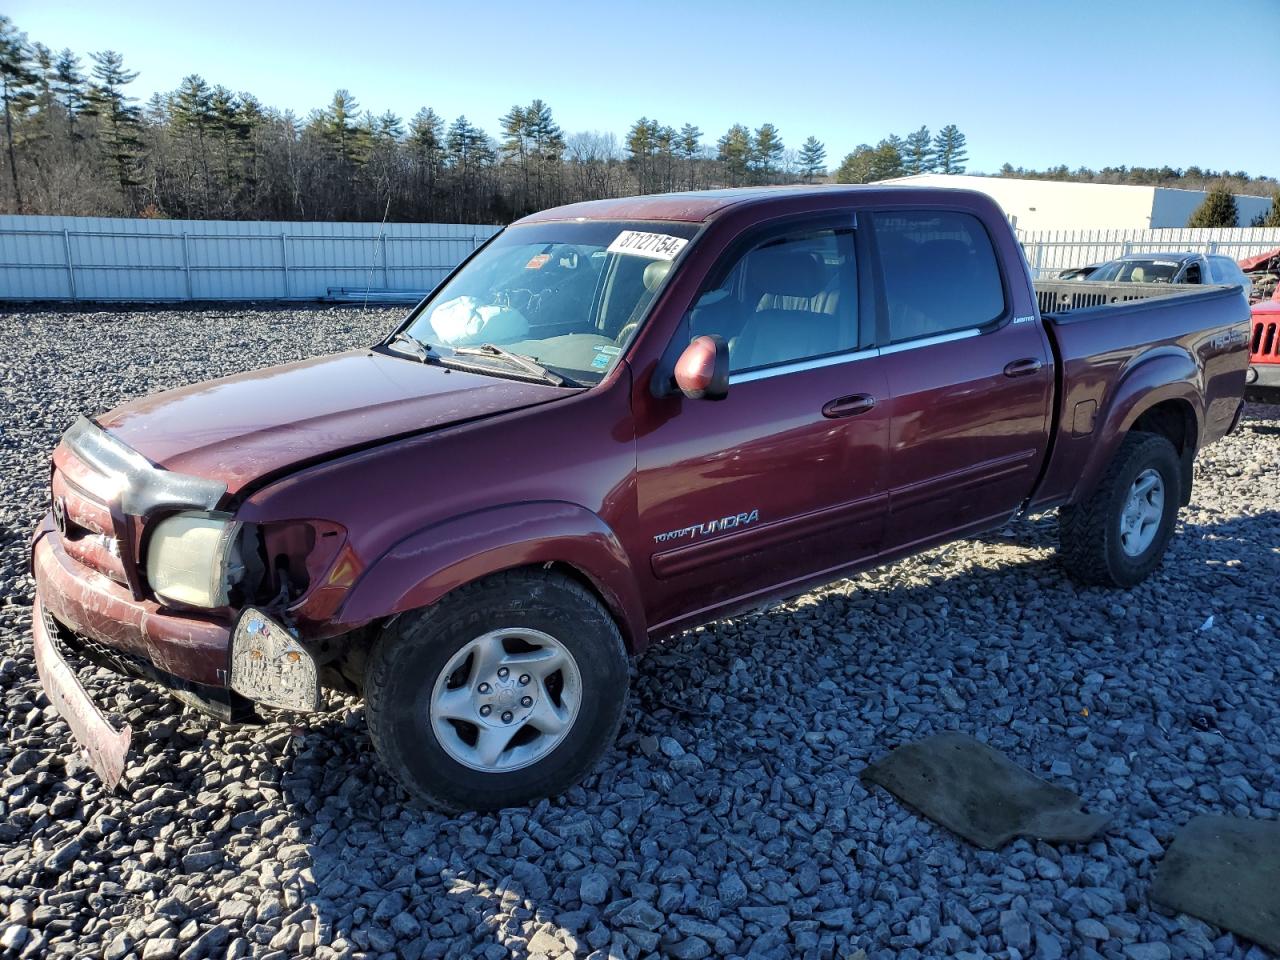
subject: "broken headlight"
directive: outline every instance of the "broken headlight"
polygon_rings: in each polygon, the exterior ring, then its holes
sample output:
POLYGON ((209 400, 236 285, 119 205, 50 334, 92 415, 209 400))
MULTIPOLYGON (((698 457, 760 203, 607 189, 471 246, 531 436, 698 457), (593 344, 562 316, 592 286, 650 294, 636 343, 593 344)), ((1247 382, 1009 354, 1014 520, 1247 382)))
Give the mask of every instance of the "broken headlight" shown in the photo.
POLYGON ((146 571, 149 584, 156 595, 163 600, 202 608, 216 608, 227 604, 230 587, 242 577, 244 570, 238 544, 241 525, 224 513, 184 512, 165 518, 157 523, 149 539, 146 556, 146 571))

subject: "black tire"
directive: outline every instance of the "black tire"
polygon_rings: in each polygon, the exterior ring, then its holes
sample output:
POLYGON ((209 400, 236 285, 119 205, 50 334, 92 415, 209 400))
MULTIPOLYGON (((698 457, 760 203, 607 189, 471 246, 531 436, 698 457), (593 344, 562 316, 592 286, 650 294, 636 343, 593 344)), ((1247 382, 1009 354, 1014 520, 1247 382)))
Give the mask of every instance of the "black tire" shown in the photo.
POLYGON ((585 778, 616 737, 624 713, 628 689, 628 659, 619 630, 610 615, 588 591, 568 577, 547 571, 515 571, 496 575, 460 588, 431 607, 399 618, 383 631, 370 652, 365 683, 368 728, 375 748, 387 771, 415 797, 445 812, 500 809, 559 794, 585 778), (558 745, 531 765, 513 771, 489 772, 470 768, 450 755, 434 731, 429 716, 433 687, 450 660, 470 641, 495 629, 536 629, 552 636, 572 654, 581 677, 581 698, 577 716, 558 745))
POLYGON ((1182 501, 1182 470, 1176 449, 1165 436, 1133 431, 1125 437, 1093 493, 1080 503, 1059 509, 1059 553, 1064 567, 1074 579, 1084 584, 1126 588, 1141 582, 1159 565, 1174 530, 1178 508, 1182 501), (1164 485, 1163 509, 1155 537, 1142 553, 1132 557, 1123 549, 1120 539, 1120 522, 1131 488, 1138 476, 1148 469, 1157 470, 1164 485))

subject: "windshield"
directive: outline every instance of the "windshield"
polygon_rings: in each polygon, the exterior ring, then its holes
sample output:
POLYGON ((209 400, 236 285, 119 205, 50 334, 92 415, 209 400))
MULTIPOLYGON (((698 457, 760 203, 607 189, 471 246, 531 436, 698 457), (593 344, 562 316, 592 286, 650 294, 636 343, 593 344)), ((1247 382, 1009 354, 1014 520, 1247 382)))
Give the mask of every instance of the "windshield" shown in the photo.
POLYGON ((527 358, 576 384, 595 384, 615 365, 665 281, 677 257, 698 229, 696 223, 586 221, 538 223, 510 228, 498 236, 423 305, 405 331, 440 354, 446 361, 455 358, 471 366, 507 376, 528 376, 508 353, 527 358), (502 351, 478 350, 483 344, 501 347, 502 351))
POLYGON ((1180 261, 1156 259, 1144 259, 1140 260, 1115 260, 1102 265, 1087 278, 1092 281, 1122 282, 1172 283, 1181 266, 1180 261))

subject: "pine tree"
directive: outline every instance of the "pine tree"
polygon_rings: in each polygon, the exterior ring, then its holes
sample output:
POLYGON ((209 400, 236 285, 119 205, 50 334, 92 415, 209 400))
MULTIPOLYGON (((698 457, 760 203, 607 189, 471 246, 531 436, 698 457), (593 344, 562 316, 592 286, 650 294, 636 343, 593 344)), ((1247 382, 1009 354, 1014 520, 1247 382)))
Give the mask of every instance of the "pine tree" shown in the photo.
POLYGON ((334 94, 330 104, 318 119, 322 136, 334 146, 343 166, 352 166, 362 162, 365 157, 369 138, 368 126, 360 121, 361 111, 357 100, 347 89, 337 89, 334 94))
POLYGON ((818 176, 825 174, 826 153, 824 144, 811 135, 803 142, 799 156, 800 170, 806 181, 811 183, 818 176))
POLYGON ((1259 216, 1257 226, 1275 228, 1280 228, 1280 190, 1276 190, 1272 192, 1271 203, 1269 210, 1259 216))
POLYGON ((836 183, 847 184, 858 184, 870 182, 872 170, 872 161, 875 151, 869 144, 860 144, 850 153, 845 156, 836 171, 835 176, 836 183))
POLYGON ((921 174, 933 171, 935 167, 935 155, 932 138, 928 126, 923 126, 907 136, 904 153, 904 162, 907 173, 912 174, 921 174))
POLYGON ((932 141, 935 155, 934 170, 944 174, 963 174, 967 160, 966 139, 955 124, 948 124, 942 128, 932 141))
POLYGON ((749 129, 741 124, 734 124, 717 142, 719 160, 724 164, 725 170, 731 185, 736 186, 745 180, 752 159, 753 145, 749 129))
POLYGON ((903 141, 895 135, 891 135, 878 143, 873 154, 871 166, 871 181, 879 181, 903 176, 905 172, 903 151, 904 147, 903 141))
POLYGON ((902 176, 904 171, 901 139, 892 136, 881 141, 874 147, 867 144, 862 144, 844 158, 836 173, 836 182, 841 183, 869 183, 902 176))
POLYGON ((1220 182, 1210 190, 1202 204, 1193 212, 1186 226, 1195 228, 1238 227, 1238 212, 1235 199, 1226 184, 1220 182))
POLYGON ((488 137, 482 129, 470 123, 464 115, 458 117, 450 126, 447 137, 446 148, 450 164, 465 171, 492 162, 495 157, 488 137))
POLYGON ((411 118, 408 135, 410 144, 417 150, 433 157, 437 157, 443 147, 443 120, 430 107, 423 107, 411 118))
POLYGON ((436 185, 443 156, 445 135, 443 119, 428 106, 419 110, 410 121, 407 141, 412 159, 412 174, 423 193, 423 197, 420 216, 428 219, 436 214, 436 185))
POLYGON ((754 180, 759 183, 767 183, 777 171, 784 150, 784 146, 778 130, 772 123, 765 123, 755 131, 755 135, 751 150, 751 165, 754 175, 754 180))
POLYGON ((101 125, 100 139, 109 165, 112 169, 126 205, 131 211, 136 209, 137 165, 142 146, 140 132, 140 111, 133 98, 126 95, 125 87, 136 79, 138 74, 125 68, 122 55, 113 50, 91 53, 93 81, 89 91, 86 112, 98 118, 101 125))
POLYGON ((18 213, 23 213, 23 202, 15 153, 13 123, 14 114, 24 109, 31 92, 29 88, 36 80, 29 61, 30 53, 25 33, 19 32, 8 17, 0 15, 0 93, 3 99, 5 135, 7 156, 16 209, 18 213))
POLYGON ((702 149, 701 144, 702 131, 696 125, 685 123, 680 130, 677 139, 677 150, 687 166, 687 188, 691 190, 695 188, 695 174, 696 168, 695 161, 702 149))
POLYGON ((402 119, 392 111, 386 111, 380 115, 372 119, 370 125, 375 139, 384 143, 397 143, 403 139, 405 134, 404 125, 402 119))
POLYGON ((658 151, 658 137, 662 125, 656 120, 642 117, 629 129, 626 144, 629 155, 628 161, 636 174, 639 193, 652 193, 656 188, 656 159, 658 151))
POLYGON ((67 117, 69 136, 74 140, 77 136, 75 125, 86 105, 86 79, 81 71, 80 60, 70 49, 64 49, 58 54, 55 64, 54 92, 67 117))
POLYGON ((542 99, 534 99, 525 110, 526 126, 530 150, 530 159, 534 176, 533 207, 540 208, 555 202, 559 192, 561 163, 565 147, 565 142, 562 130, 554 121, 551 109, 542 99))
POLYGON ((674 171, 675 165, 676 148, 678 133, 673 127, 666 125, 660 125, 655 132, 654 137, 655 155, 658 167, 657 171, 660 190, 668 191, 673 190, 675 185, 674 171))
POLYGON ((192 152, 194 165, 198 168, 198 175, 190 177, 192 181, 198 182, 201 205, 198 211, 200 216, 208 216, 210 212, 210 194, 211 182, 208 140, 211 136, 215 119, 211 88, 201 76, 193 74, 184 78, 171 100, 170 113, 173 129, 187 142, 192 152))

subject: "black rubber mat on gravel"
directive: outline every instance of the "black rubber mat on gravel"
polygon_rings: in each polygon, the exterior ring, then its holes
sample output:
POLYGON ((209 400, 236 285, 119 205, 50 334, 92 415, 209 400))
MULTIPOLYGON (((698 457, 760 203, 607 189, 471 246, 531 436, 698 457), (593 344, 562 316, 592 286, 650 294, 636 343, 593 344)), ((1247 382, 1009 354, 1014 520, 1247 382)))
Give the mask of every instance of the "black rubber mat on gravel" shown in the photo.
POLYGON ((1195 818, 1177 832, 1157 871, 1152 890, 1153 901, 1234 932, 1280 954, 1280 822, 1206 815, 1195 818))
POLYGON ((867 767, 860 776, 885 788, 909 806, 982 848, 995 850, 1017 835, 1050 841, 1083 842, 1104 828, 1110 816, 1082 813, 1080 798, 1067 789, 1050 784, 1013 763, 1000 752, 966 735, 946 732, 893 750, 886 758, 867 767))

